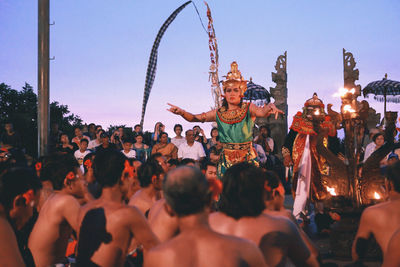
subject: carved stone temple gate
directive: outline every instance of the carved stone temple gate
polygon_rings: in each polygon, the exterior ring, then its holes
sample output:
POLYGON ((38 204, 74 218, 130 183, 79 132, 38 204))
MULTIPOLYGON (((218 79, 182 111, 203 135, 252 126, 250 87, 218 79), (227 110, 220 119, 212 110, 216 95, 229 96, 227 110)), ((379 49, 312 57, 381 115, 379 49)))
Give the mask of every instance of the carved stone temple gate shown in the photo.
POLYGON ((264 118, 259 118, 255 121, 258 126, 267 124, 270 130, 270 135, 274 140, 277 153, 281 158, 281 148, 284 142, 286 136, 288 132, 288 123, 287 119, 288 109, 287 99, 288 95, 287 80, 287 50, 284 54, 279 56, 276 61, 275 68, 276 72, 271 73, 272 77, 272 81, 276 83, 276 87, 270 87, 270 92, 271 96, 275 99, 275 105, 280 109, 285 112, 285 116, 279 116, 276 121, 274 117, 264 118))

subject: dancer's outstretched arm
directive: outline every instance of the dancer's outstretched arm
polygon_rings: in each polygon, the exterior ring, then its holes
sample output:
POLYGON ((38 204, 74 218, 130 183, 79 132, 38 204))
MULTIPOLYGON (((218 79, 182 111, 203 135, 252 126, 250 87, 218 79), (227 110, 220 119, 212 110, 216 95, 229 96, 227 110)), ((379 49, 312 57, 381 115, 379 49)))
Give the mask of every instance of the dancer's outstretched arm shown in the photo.
POLYGON ((171 107, 167 110, 174 114, 182 116, 184 119, 190 122, 211 122, 216 120, 216 112, 215 110, 211 110, 207 112, 204 112, 200 114, 192 114, 176 106, 169 103, 166 103, 171 107))
POLYGON ((275 115, 275 119, 277 119, 279 115, 280 114, 284 114, 284 112, 276 107, 273 103, 270 103, 261 107, 257 107, 255 104, 251 103, 250 106, 250 113, 252 117, 267 117, 273 114, 275 115))

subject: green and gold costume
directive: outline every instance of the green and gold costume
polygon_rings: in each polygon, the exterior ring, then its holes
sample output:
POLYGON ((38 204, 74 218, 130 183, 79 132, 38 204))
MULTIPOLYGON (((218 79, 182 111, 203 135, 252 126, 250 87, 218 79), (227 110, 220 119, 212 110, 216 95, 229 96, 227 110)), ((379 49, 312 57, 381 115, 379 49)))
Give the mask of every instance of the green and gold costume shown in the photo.
POLYGON ((222 107, 217 110, 216 119, 218 127, 220 141, 223 145, 223 148, 218 165, 217 172, 218 177, 221 179, 226 170, 233 165, 240 162, 247 162, 252 163, 258 166, 258 162, 256 160, 257 155, 252 145, 254 121, 252 120, 249 109, 250 103, 243 103, 239 109, 232 110, 228 110, 224 107, 222 107))

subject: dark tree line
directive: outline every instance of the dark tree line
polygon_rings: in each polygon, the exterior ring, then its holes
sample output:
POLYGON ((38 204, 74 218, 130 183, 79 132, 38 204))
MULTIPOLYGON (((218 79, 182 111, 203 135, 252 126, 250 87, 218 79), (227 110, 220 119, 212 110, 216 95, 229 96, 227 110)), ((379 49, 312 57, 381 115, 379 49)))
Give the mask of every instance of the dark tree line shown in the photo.
MULTIPOLYGON (((37 149, 37 106, 38 100, 32 86, 27 83, 24 85, 20 91, 14 89, 2 82, 0 85, 0 120, 1 128, 0 133, 4 133, 4 125, 7 121, 13 123, 15 130, 21 135, 23 146, 26 150, 26 153, 36 157, 37 149)), ((82 126, 82 119, 78 116, 70 112, 67 105, 63 105, 55 101, 50 104, 50 123, 58 123, 60 129, 71 136, 73 132, 73 126, 82 126)))

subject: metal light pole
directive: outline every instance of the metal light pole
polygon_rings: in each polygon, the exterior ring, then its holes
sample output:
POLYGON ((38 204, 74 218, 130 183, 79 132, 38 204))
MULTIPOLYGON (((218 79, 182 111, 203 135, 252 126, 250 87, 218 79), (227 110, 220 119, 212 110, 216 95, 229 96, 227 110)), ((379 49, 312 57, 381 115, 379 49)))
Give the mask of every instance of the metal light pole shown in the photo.
POLYGON ((48 151, 49 135, 50 114, 49 103, 49 0, 38 0, 38 110, 37 114, 38 134, 38 156, 46 155, 48 151))

